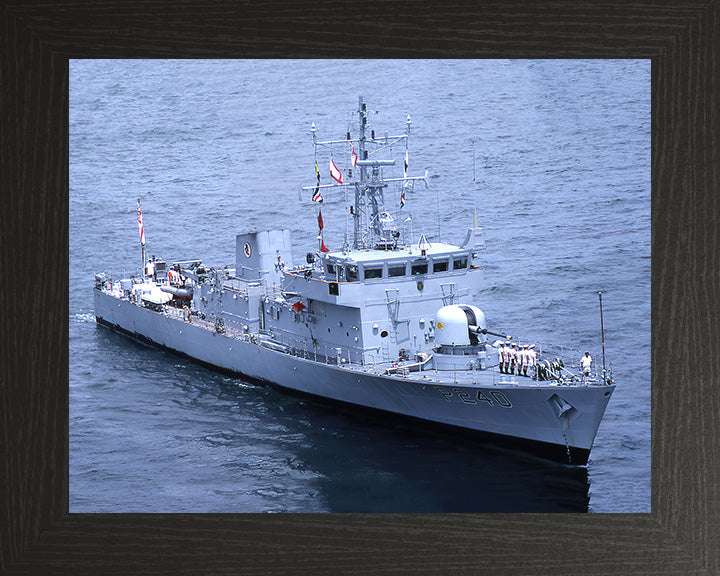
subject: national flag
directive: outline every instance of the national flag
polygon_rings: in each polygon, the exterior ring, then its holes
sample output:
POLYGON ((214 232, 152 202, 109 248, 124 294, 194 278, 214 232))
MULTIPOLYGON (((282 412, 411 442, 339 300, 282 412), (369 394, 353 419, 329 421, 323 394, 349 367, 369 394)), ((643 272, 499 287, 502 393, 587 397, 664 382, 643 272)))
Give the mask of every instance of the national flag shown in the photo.
POLYGON ((407 179, 407 174, 409 162, 408 155, 408 151, 406 147, 406 149, 403 170, 403 175, 404 181, 402 187, 402 191, 400 201, 400 208, 403 208, 405 204, 405 192, 410 183, 407 179))
POLYGON ((138 205, 137 210, 140 238, 141 243, 144 247, 145 243, 145 238, 142 218, 142 214, 140 208, 140 202, 138 198, 138 205))
POLYGON ((320 247, 321 252, 329 252, 329 250, 324 244, 322 233, 324 226, 322 215, 319 209, 318 218, 318 225, 319 227, 318 238, 321 242, 320 247))
POLYGON ((353 167, 356 167, 358 158, 357 154, 355 153, 353 144, 351 142, 351 163, 353 167))
POLYGON ((292 305, 292 306, 297 312, 301 312, 302 310, 306 308, 306 306, 301 302, 303 301, 299 301, 292 305))
POLYGON ((335 180, 340 184, 343 184, 342 175, 340 171, 335 164, 331 157, 329 165, 331 177, 335 180))

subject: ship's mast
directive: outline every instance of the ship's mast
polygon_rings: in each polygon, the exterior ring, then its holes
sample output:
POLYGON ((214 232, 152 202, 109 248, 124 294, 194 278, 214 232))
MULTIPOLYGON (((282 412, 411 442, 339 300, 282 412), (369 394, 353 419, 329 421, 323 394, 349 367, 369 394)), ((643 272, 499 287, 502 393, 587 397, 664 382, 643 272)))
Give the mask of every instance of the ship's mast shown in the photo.
POLYGON ((380 166, 395 166, 395 160, 369 160, 366 143, 367 110, 366 105, 361 95, 359 99, 359 146, 360 158, 357 163, 360 168, 360 180, 355 185, 354 235, 353 242, 353 249, 374 247, 378 242, 392 242, 391 238, 384 238, 384 229, 381 215, 385 212, 383 190, 387 185, 380 176, 380 166), (362 236, 363 214, 367 221, 368 236, 367 240, 362 236), (372 173, 368 178, 368 168, 372 168, 372 173))
POLYGON ((355 199, 353 216, 354 218, 353 248, 356 249, 360 247, 361 241, 360 226, 361 228, 361 203, 362 193, 366 176, 366 167, 360 162, 367 159, 365 130, 367 123, 367 111, 365 102, 360 95, 358 112, 359 118, 359 157, 358 164, 360 167, 360 181, 355 183, 355 199))
POLYGON ((359 137, 351 140, 349 131, 345 140, 318 141, 314 122, 312 128, 315 167, 317 164, 317 146, 336 146, 358 142, 358 158, 355 164, 359 169, 359 177, 353 181, 336 184, 320 185, 319 178, 315 186, 306 186, 301 190, 312 191, 317 194, 320 189, 354 186, 355 190, 354 204, 349 208, 353 219, 353 233, 352 248, 357 249, 381 247, 385 249, 396 248, 400 234, 396 229, 395 221, 385 209, 384 198, 384 188, 388 187, 388 182, 401 182, 404 187, 411 181, 420 180, 427 182, 427 171, 424 177, 412 177, 407 175, 405 167, 402 178, 383 178, 380 171, 382 167, 396 165, 396 160, 371 159, 368 149, 373 144, 373 152, 378 152, 404 140, 407 160, 407 142, 410 130, 410 119, 408 115, 406 134, 390 136, 386 132, 383 138, 377 139, 373 130, 369 139, 367 134, 368 118, 367 107, 362 96, 360 96, 358 110, 359 137))

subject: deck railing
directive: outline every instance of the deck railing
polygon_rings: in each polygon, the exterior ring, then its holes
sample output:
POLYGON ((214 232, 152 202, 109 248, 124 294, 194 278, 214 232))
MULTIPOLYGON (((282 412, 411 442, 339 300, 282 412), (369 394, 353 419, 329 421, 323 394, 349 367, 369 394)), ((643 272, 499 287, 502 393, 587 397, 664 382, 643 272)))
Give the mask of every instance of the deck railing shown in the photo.
MULTIPOLYGON (((382 374, 392 370, 392 376, 410 378, 413 373, 422 374, 424 380, 447 382, 438 378, 432 379, 431 374, 438 372, 433 370, 410 371, 410 366, 383 358, 382 353, 374 354, 376 347, 364 348, 359 347, 351 349, 327 345, 314 346, 312 350, 307 350, 307 339, 293 337, 286 334, 276 334, 266 330, 261 330, 255 333, 217 322, 218 317, 212 316, 201 318, 196 312, 188 315, 185 309, 169 305, 162 305, 162 313, 169 317, 198 326, 209 331, 221 331, 224 335, 240 341, 254 344, 296 357, 329 365, 338 366, 375 374, 382 374), (351 354, 356 355, 355 362, 351 354)), ((603 375, 595 371, 587 377, 575 372, 576 366, 570 365, 561 371, 561 377, 548 380, 531 380, 539 386, 555 382, 559 386, 587 386, 600 385, 604 383, 603 375)), ((518 377, 518 374, 507 374, 500 372, 497 365, 493 365, 481 371, 492 372, 492 385, 509 384, 520 385, 519 380, 508 380, 508 376, 518 377)), ((114 285, 110 280, 110 288, 105 284, 101 289, 107 294, 142 307, 142 302, 136 302, 115 289, 114 285)), ((476 384, 476 379, 472 377, 479 370, 472 370, 471 381, 476 384)), ((523 379, 532 377, 519 376, 523 379)))

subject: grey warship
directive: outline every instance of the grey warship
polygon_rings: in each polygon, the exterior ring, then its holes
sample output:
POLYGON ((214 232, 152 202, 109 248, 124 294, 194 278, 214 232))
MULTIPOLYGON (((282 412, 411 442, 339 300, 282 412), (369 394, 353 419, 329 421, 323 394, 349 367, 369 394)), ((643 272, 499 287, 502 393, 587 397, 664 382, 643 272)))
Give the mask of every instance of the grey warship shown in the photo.
POLYGON ((521 337, 489 329, 480 303, 472 301, 483 281, 482 261, 483 239, 476 212, 461 245, 429 241, 424 234, 412 235, 412 219, 399 217, 406 202, 421 198, 428 176, 408 176, 408 145, 411 123, 408 115, 404 134, 377 136, 368 124, 367 105, 359 98, 357 132, 336 140, 319 141, 314 123, 311 127, 316 184, 300 188, 300 196, 322 207, 323 194, 344 194, 351 228, 341 250, 330 250, 324 244, 322 212, 317 211, 318 243, 296 266, 289 229, 265 230, 236 235, 234 264, 213 267, 198 260, 165 261, 146 258, 140 204, 138 210, 143 266, 138 274, 117 280, 110 273, 95 274, 94 303, 96 322, 144 342, 179 353, 213 367, 295 392, 472 434, 567 464, 585 465, 614 386, 611 370, 602 369, 594 373, 565 363, 562 352, 541 345, 523 341, 521 337), (332 184, 321 184, 319 165, 328 165, 332 184), (386 158, 399 150, 401 159, 386 158))

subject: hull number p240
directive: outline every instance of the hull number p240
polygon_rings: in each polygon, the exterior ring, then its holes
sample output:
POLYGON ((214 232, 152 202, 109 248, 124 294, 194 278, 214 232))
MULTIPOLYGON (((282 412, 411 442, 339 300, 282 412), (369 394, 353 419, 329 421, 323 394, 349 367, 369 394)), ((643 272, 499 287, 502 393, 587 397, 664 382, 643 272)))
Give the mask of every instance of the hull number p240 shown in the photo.
POLYGON ((508 398, 501 392, 497 391, 488 391, 457 388, 450 388, 435 386, 436 390, 443 396, 446 401, 451 402, 453 397, 467 404, 480 404, 485 403, 490 406, 495 405, 511 409, 512 405, 508 398))

